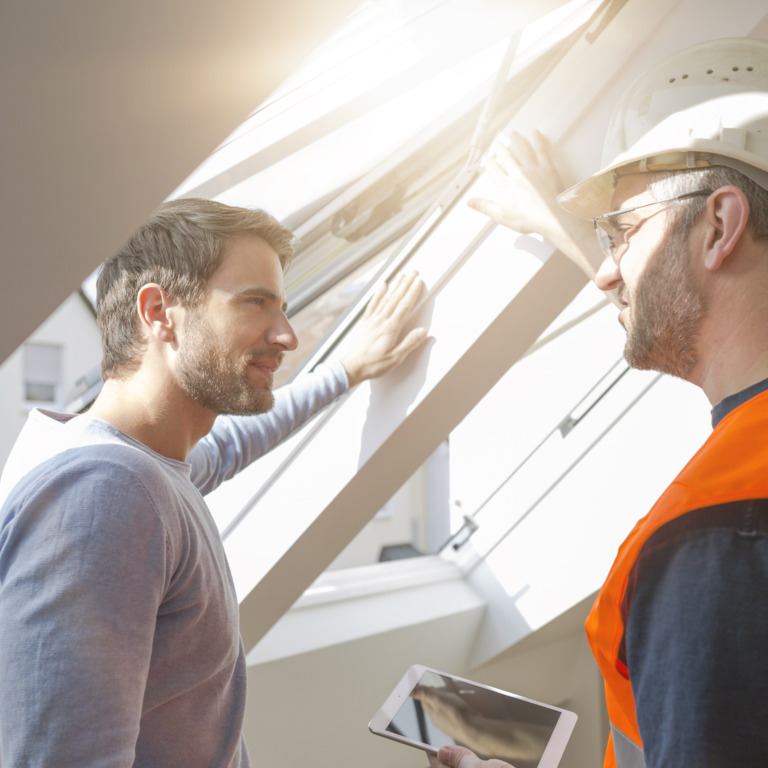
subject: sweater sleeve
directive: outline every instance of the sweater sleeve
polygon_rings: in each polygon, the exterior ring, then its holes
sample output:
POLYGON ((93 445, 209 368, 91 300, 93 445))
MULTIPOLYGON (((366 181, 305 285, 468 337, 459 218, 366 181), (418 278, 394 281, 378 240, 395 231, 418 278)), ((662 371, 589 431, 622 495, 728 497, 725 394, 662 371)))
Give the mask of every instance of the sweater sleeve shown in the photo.
POLYGON ((192 466, 191 479, 203 495, 207 494, 285 440, 325 407, 348 391, 348 382, 345 370, 339 362, 320 365, 313 371, 278 389, 275 394, 275 405, 269 412, 252 416, 218 416, 211 432, 197 444, 187 459, 192 466))
POLYGON ((0 764, 5 768, 56 766, 60 768, 132 767, 151 655, 156 615, 169 577, 168 538, 139 477, 105 447, 67 452, 37 467, 12 491, 0 514, 0 764))
POLYGON ((731 509, 722 524, 698 529, 688 524, 697 520, 694 512, 680 520, 680 525, 669 526, 673 536, 662 529, 644 548, 633 572, 634 590, 626 624, 627 659, 647 768, 669 766, 719 768, 738 765, 742 768, 756 768, 768 765, 768 730, 763 719, 764 703, 768 697, 768 662, 764 651, 768 643, 768 612, 763 609, 768 587, 768 538, 764 523, 754 529, 749 512, 731 509), (750 529, 738 527, 742 518, 750 524, 750 529))

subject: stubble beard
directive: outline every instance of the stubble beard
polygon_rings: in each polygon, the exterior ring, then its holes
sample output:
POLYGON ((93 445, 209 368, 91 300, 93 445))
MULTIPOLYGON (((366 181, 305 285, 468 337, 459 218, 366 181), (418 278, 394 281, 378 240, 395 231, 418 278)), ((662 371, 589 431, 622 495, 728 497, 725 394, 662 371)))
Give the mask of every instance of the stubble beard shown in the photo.
POLYGON ((261 358, 274 357, 274 353, 256 354, 240 361, 228 347, 219 340, 210 328, 202 314, 196 313, 189 321, 184 347, 179 349, 178 360, 179 381, 186 392, 194 401, 218 414, 237 415, 252 415, 268 412, 274 405, 274 397, 270 384, 258 388, 249 378, 249 363, 261 358))
POLYGON ((688 380, 698 360, 696 345, 709 302, 696 282, 690 266, 690 255, 687 238, 674 232, 654 255, 643 272, 630 299, 629 319, 626 325, 627 336, 624 351, 625 358, 631 367, 642 370, 654 370, 688 380))

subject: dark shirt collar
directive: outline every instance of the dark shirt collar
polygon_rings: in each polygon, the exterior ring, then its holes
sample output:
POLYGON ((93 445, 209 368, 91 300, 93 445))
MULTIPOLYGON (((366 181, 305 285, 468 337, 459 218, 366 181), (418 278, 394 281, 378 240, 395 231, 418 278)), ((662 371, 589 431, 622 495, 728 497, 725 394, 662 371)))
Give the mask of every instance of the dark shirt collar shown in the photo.
POLYGON ((713 429, 730 412, 750 399, 764 391, 768 390, 768 378, 751 386, 746 389, 725 398, 713 408, 711 412, 713 429))

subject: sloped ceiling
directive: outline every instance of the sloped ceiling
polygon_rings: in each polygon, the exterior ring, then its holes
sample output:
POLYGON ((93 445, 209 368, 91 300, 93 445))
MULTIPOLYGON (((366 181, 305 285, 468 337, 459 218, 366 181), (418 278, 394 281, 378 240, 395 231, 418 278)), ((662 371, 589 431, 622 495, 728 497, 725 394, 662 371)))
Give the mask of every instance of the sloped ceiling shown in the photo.
POLYGON ((0 362, 22 343, 107 255, 111 254, 147 216, 358 4, 355 0, 285 0, 275 1, 235 0, 171 0, 116 3, 87 0, 52 3, 45 0, 5 0, 0 11, 0 131, 2 300, 0 304, 0 362))

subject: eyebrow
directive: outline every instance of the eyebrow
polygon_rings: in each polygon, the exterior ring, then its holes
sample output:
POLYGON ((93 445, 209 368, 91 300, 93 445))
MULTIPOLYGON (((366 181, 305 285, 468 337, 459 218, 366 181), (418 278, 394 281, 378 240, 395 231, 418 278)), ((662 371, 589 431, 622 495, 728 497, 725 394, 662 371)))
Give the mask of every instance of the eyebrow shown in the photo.
POLYGON ((247 288, 235 294, 236 297, 245 299, 253 297, 263 298, 280 304, 283 312, 286 312, 288 307, 287 302, 282 299, 282 297, 271 291, 265 288, 247 288))

